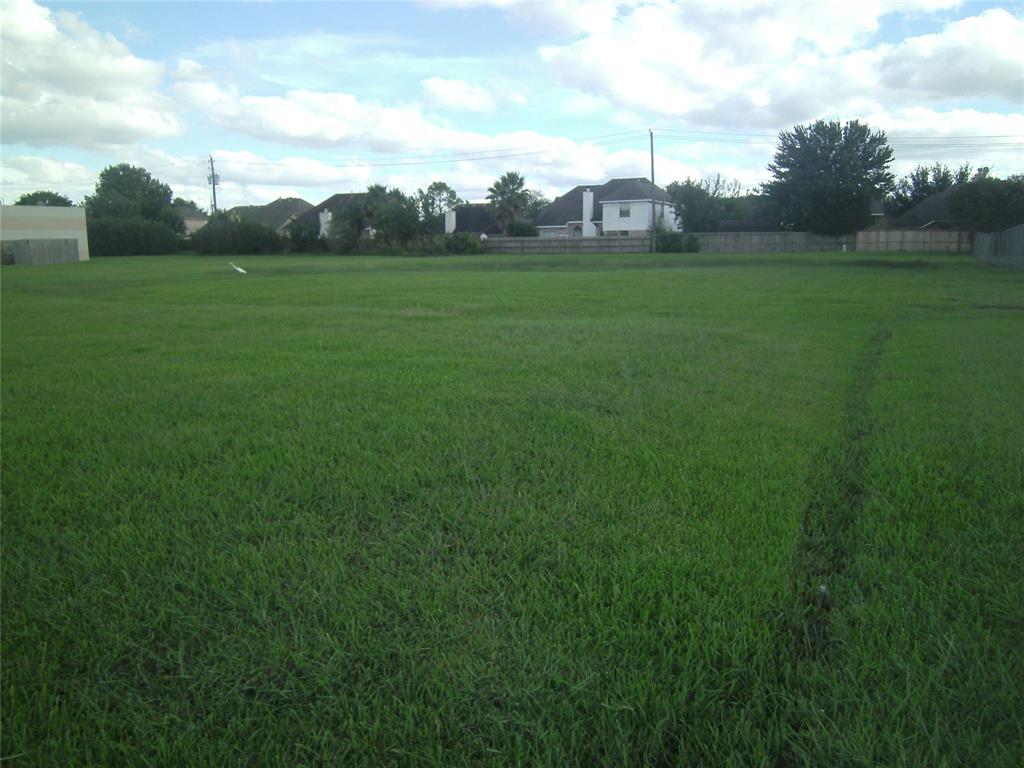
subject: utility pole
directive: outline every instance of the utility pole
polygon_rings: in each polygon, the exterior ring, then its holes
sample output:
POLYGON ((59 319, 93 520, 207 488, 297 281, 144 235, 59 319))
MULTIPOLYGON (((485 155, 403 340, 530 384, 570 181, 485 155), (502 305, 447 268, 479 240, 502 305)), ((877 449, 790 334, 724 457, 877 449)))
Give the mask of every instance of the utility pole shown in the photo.
POLYGON ((649 128, 650 142, 651 182, 652 183, 651 198, 651 209, 652 213, 651 226, 651 252, 656 253, 656 219, 654 187, 655 182, 654 165, 654 145, 653 130, 649 128))
POLYGON ((210 173, 208 180, 212 186, 212 213, 216 214, 217 209, 216 186, 219 178, 215 172, 213 155, 209 155, 210 173))

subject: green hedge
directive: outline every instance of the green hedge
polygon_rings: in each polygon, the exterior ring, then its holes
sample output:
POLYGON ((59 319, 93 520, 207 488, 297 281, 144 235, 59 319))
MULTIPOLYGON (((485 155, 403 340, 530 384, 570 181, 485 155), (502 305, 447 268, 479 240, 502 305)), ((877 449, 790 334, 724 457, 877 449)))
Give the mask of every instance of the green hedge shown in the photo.
POLYGON ((700 251, 700 240, 694 235, 684 235, 681 233, 662 231, 658 231, 656 238, 656 251, 664 253, 695 253, 700 251))
POLYGON ((175 253, 181 248, 181 239, 173 230, 162 224, 144 219, 98 218, 87 217, 87 230, 90 256, 160 255, 175 253))
POLYGON ((529 223, 517 220, 513 220, 508 227, 508 235, 514 237, 537 237, 539 234, 538 228, 529 223))
POLYGON ((191 236, 192 245, 200 254, 228 254, 233 255, 278 253, 284 251, 284 240, 270 228, 250 221, 233 221, 225 215, 218 215, 210 219, 207 224, 191 236))

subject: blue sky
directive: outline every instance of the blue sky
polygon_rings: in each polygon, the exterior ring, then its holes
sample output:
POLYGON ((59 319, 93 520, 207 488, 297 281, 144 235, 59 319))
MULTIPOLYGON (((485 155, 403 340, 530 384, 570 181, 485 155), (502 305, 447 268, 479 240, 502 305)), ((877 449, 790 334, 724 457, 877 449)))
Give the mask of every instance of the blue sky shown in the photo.
POLYGON ((1024 172, 1024 11, 1019 3, 960 3, 949 0, 860 0, 853 2, 570 0, 561 3, 514 0, 420 0, 416 2, 248 3, 46 3, 4 0, 0 190, 5 202, 39 187, 60 190, 77 200, 92 190, 97 172, 116 161, 142 164, 184 196, 209 204, 204 157, 213 154, 222 181, 218 196, 222 207, 297 195, 315 203, 331 194, 381 182, 413 191, 435 179, 447 180, 465 199, 481 199, 496 175, 513 168, 525 173, 529 185, 553 196, 576 184, 649 174, 647 128, 655 129, 657 182, 721 173, 749 188, 764 180, 778 131, 815 119, 861 119, 887 132, 896 151, 898 174, 923 161, 992 166, 996 175, 1024 172))

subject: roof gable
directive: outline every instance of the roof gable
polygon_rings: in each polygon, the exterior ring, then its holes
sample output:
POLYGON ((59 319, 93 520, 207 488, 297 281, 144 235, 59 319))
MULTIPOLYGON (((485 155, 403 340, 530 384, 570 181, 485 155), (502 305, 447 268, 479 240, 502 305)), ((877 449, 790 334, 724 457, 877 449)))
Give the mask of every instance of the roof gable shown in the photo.
POLYGON ((485 234, 492 235, 501 234, 501 229, 494 215, 493 210, 489 204, 478 204, 467 203, 455 207, 455 232, 467 232, 477 234, 485 234))
POLYGON ((361 203, 366 196, 366 192, 361 193, 341 193, 335 194, 295 217, 290 226, 313 228, 314 232, 319 232, 319 212, 328 210, 335 214, 346 205, 351 202, 361 203))
POLYGON ((298 216, 312 208, 311 204, 300 198, 280 198, 266 205, 238 206, 228 212, 244 220, 251 221, 276 230, 294 216, 298 216))
POLYGON ((941 192, 928 196, 896 218, 891 225, 895 227, 923 227, 934 222, 950 224, 954 219, 949 209, 949 203, 952 196, 962 185, 956 184, 941 192))

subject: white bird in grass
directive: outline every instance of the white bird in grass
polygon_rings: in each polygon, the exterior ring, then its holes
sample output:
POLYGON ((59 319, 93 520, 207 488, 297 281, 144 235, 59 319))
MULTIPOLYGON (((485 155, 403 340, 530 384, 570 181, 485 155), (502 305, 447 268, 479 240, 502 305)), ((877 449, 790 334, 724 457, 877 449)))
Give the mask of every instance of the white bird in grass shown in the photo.
POLYGON ((247 274, 247 271, 231 262, 228 263, 238 272, 242 274, 247 274))

